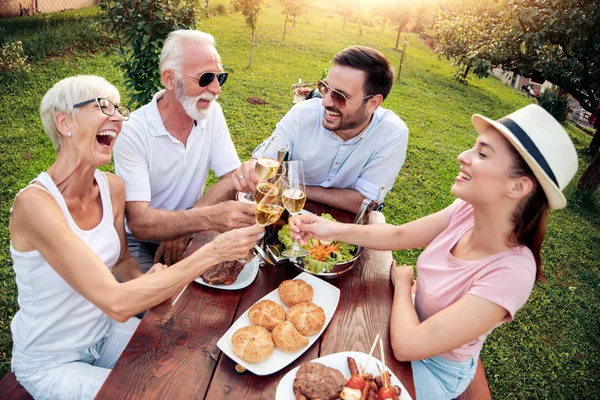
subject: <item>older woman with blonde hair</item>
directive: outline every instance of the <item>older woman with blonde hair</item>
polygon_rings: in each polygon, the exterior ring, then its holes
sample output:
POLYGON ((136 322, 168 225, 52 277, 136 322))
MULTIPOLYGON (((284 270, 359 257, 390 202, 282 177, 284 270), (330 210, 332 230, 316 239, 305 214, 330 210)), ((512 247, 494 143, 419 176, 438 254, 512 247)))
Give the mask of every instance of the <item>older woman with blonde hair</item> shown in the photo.
POLYGON ((130 110, 121 105, 118 90, 104 79, 96 76, 77 76, 58 81, 44 96, 40 109, 44 129, 57 150, 56 161, 16 195, 10 222, 10 248, 15 270, 20 310, 16 313, 11 324, 13 343, 12 369, 20 383, 37 399, 92 399, 99 390, 139 323, 133 316, 171 297, 211 266, 220 262, 242 258, 254 244, 262 228, 254 226, 224 233, 185 259, 168 268, 158 263, 146 274, 142 273, 128 251, 124 228, 125 189, 122 180, 113 174, 100 172, 97 168, 110 162, 114 143, 130 110))
POLYGON ((536 280, 543 276, 541 270, 541 249, 546 230, 546 218, 549 210, 565 208, 566 200, 562 192, 577 171, 578 160, 576 151, 567 133, 551 115, 537 105, 530 105, 496 121, 476 114, 471 119, 479 135, 474 147, 458 155, 459 170, 451 190, 457 199, 445 209, 415 221, 398 226, 384 224, 364 226, 334 223, 311 215, 302 216, 291 223, 292 236, 300 237, 304 240, 311 237, 333 239, 379 250, 391 250, 426 247, 417 261, 418 280, 413 284, 413 266, 391 267, 391 280, 395 287, 390 324, 391 343, 395 356, 400 360, 411 361, 417 399, 451 399, 459 396, 467 387, 473 378, 479 353, 488 334, 502 323, 511 321, 530 295, 536 280), (413 303, 410 292, 415 289, 417 293, 413 303))

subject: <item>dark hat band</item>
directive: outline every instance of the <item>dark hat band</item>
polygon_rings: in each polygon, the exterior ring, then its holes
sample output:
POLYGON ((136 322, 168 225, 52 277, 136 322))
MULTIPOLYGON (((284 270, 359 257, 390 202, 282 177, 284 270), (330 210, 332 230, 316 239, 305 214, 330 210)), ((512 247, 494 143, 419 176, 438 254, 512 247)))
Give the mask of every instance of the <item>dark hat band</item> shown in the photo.
POLYGON ((557 180, 548 163, 535 144, 522 128, 512 120, 506 117, 500 119, 497 121, 507 128, 521 144, 553 182, 559 187, 557 180))

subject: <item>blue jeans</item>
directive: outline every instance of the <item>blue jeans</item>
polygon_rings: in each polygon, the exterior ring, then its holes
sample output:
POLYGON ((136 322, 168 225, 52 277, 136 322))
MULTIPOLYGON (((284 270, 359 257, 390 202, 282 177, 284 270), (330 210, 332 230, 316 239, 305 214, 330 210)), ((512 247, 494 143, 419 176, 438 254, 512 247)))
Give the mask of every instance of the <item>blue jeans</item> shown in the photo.
POLYGON ((37 400, 93 400, 105 381, 136 329, 140 321, 136 318, 132 318, 124 323, 120 323, 113 321, 107 335, 97 343, 87 349, 56 355, 20 356, 13 354, 12 369, 21 385, 37 400))
POLYGON ((417 400, 447 400, 456 398, 465 391, 474 377, 476 371, 478 354, 470 360, 463 362, 452 361, 440 356, 433 357, 419 361, 414 361, 411 363, 417 400))

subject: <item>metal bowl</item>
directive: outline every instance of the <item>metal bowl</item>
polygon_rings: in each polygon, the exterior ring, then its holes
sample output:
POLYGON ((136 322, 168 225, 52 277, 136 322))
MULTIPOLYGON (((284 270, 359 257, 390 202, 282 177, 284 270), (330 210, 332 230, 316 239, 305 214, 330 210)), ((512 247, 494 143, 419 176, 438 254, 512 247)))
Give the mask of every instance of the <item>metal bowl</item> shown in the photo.
POLYGON ((336 264, 329 272, 315 273, 304 269, 304 258, 289 259, 290 264, 302 272, 306 272, 310 274, 325 280, 332 280, 337 279, 341 277, 351 271, 354 265, 355 261, 359 258, 363 251, 362 247, 358 246, 357 245, 353 258, 347 261, 336 264))

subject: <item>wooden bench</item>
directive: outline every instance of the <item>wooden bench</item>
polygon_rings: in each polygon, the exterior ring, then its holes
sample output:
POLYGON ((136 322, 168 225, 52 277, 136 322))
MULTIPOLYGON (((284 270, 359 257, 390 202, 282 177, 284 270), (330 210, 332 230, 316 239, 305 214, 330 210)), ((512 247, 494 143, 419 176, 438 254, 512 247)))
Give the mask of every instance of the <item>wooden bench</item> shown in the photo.
POLYGON ((33 400, 32 396, 28 393, 26 389, 20 385, 15 376, 11 371, 8 371, 0 381, 0 398, 4 399, 19 400, 33 400))
POLYGON ((490 400, 492 399, 488 384, 486 379, 484 370, 483 365, 480 358, 478 362, 476 373, 473 380, 467 389, 458 398, 458 400, 490 400))

